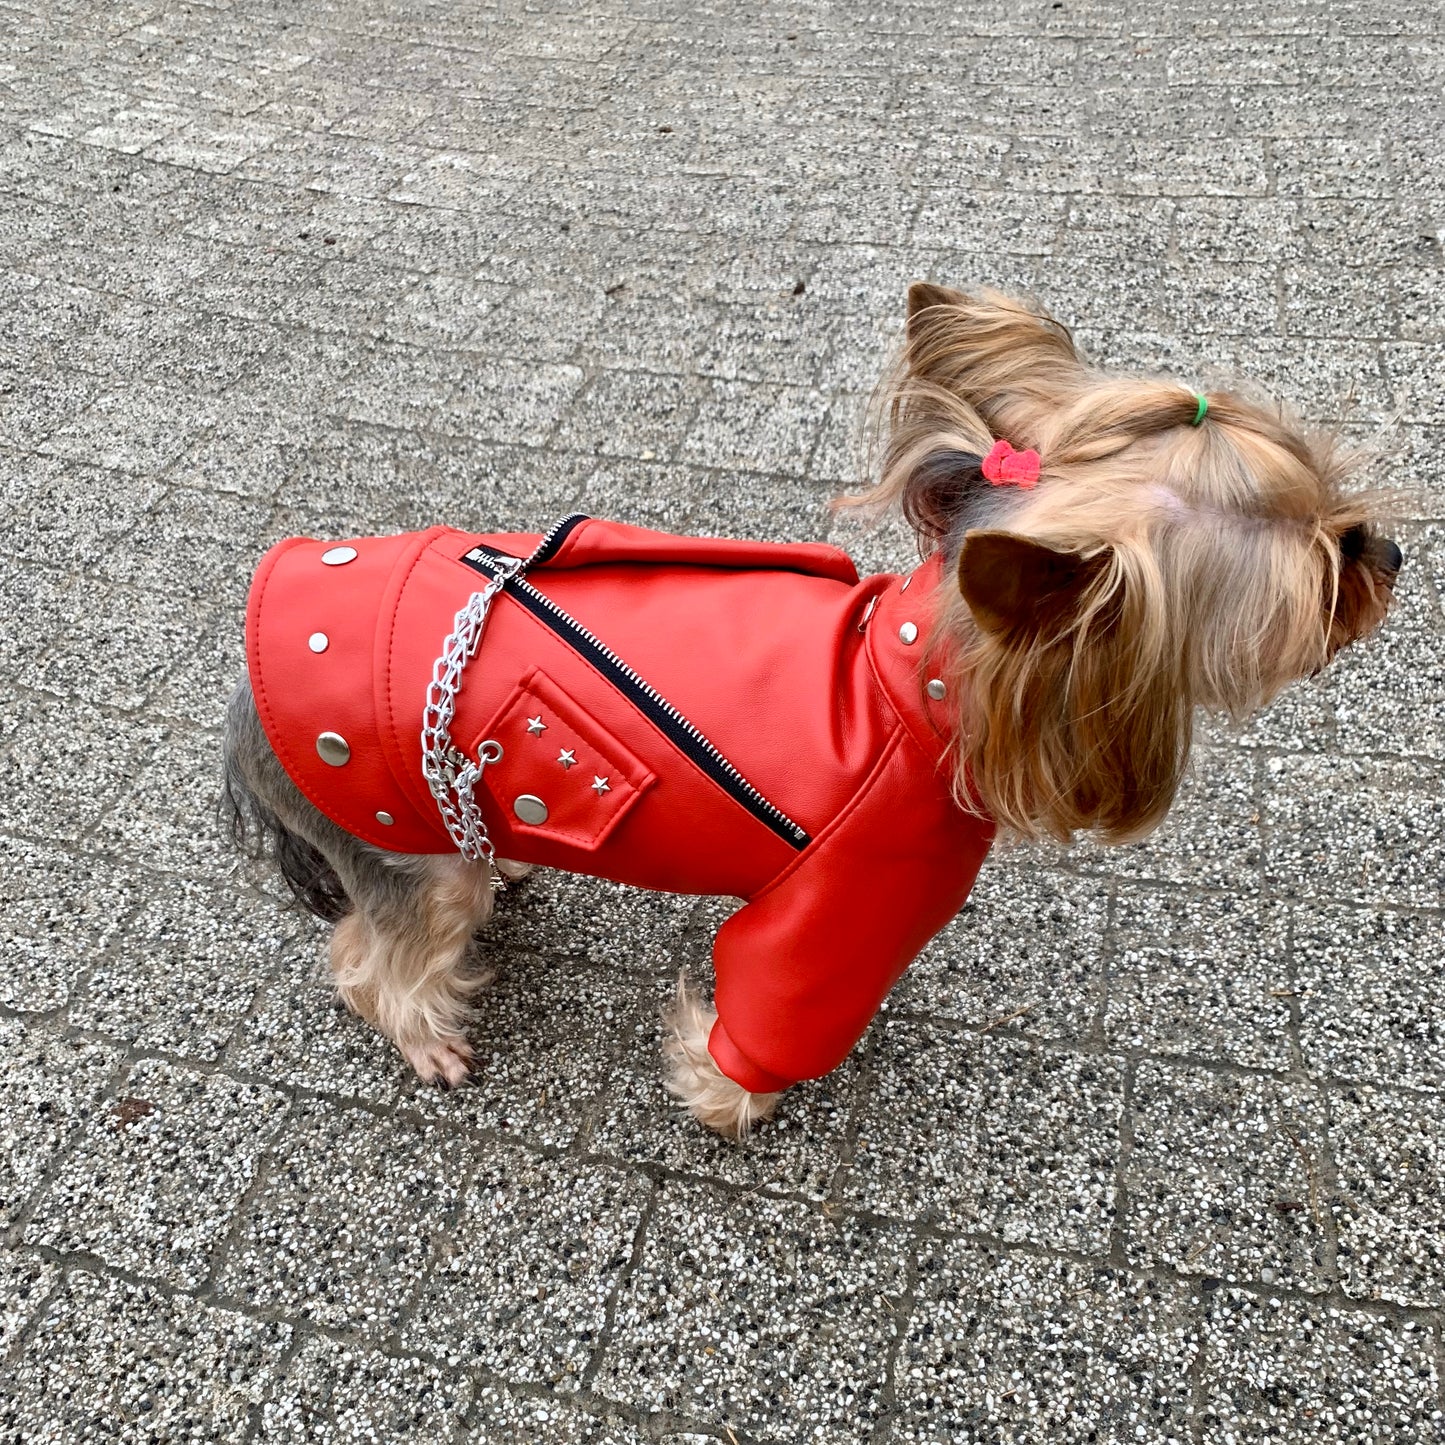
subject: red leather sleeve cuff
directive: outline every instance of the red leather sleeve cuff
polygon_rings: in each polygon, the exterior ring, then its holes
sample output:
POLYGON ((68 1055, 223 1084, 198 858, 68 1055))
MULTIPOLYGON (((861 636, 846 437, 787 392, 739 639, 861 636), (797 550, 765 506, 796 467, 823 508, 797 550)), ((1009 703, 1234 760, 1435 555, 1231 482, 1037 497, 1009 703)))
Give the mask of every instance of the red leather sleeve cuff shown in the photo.
POLYGON ((714 1024, 709 1037, 708 1052, 724 1075, 751 1093, 770 1093, 784 1091, 795 1081, 772 1074, 754 1064, 736 1047, 719 1018, 714 1024))

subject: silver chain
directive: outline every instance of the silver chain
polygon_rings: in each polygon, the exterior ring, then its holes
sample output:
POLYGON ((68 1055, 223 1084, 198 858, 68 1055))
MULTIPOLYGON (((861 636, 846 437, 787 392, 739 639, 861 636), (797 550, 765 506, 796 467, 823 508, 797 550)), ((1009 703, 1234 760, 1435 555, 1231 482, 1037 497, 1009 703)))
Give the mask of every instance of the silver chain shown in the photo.
POLYGON ((494 890, 501 891, 504 881, 494 866, 495 850, 474 797, 474 789, 486 767, 502 757, 502 746, 490 738, 481 742, 475 762, 453 744, 450 732, 465 668, 477 651, 492 602, 508 581, 521 573, 526 564, 519 558, 497 557, 495 576, 457 612, 451 633, 445 639, 427 690, 421 730, 422 772, 448 832, 463 858, 488 864, 494 890))

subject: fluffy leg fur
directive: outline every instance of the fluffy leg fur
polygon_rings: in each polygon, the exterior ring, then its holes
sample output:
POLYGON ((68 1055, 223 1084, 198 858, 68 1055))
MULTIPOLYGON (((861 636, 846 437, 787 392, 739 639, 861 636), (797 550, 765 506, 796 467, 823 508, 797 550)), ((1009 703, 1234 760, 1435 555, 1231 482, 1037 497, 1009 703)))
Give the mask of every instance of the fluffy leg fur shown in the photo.
MULTIPOLYGON (((473 1061, 462 1032, 470 996, 490 980, 485 973, 463 973, 471 936, 489 917, 493 899, 487 869, 450 854, 410 857, 375 849, 339 829, 311 805, 290 780, 265 737, 248 683, 243 680, 231 701, 226 720, 224 807, 237 842, 254 853, 271 853, 298 899, 321 917, 337 924, 331 948, 332 971, 344 1002, 396 1043, 422 1079, 448 1087, 464 1081, 473 1061)), ((513 878, 522 870, 509 863, 502 869, 513 878)))
POLYGON ((345 1004, 395 1043, 422 1080, 447 1088, 463 1083, 472 1069, 473 1057, 463 1031, 469 1008, 469 996, 490 981, 487 974, 463 974, 470 936, 491 916, 493 895, 487 870, 456 857, 438 856, 425 859, 425 877, 405 907, 396 907, 391 899, 360 904, 337 925, 331 945, 331 965, 339 993, 345 1004))
POLYGON ((673 1003, 664 1016, 665 1034, 666 1086, 702 1124, 729 1138, 740 1141, 748 1137, 754 1125, 771 1117, 781 1093, 753 1094, 721 1073, 706 1047, 716 1013, 699 1002, 682 974, 673 1003))

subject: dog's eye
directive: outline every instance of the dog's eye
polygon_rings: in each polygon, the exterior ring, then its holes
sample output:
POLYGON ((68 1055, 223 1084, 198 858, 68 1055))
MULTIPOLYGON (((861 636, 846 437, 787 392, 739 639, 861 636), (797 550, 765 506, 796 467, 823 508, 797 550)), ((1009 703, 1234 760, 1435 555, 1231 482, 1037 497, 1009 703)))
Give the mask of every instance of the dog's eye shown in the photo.
POLYGON ((1340 548, 1342 557, 1349 561, 1355 561, 1361 558, 1368 540, 1367 530, 1361 525, 1356 525, 1346 530, 1340 537, 1340 548))

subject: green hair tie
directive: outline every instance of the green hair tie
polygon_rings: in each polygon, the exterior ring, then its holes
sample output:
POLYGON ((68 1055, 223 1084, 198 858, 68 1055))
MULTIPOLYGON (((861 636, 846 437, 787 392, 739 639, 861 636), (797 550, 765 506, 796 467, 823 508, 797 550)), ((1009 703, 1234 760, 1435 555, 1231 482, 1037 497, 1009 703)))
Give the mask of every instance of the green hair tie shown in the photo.
POLYGON ((1197 428, 1204 421, 1208 408, 1208 402, 1206 397, 1202 394, 1195 393, 1198 403, 1197 411, 1190 425, 1197 428))

